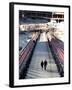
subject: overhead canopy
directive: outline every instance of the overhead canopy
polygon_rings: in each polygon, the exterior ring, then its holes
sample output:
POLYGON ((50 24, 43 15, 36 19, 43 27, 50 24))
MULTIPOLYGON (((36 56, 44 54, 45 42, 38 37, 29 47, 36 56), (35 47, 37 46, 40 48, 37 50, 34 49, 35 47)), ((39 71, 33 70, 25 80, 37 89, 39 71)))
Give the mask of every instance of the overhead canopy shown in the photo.
POLYGON ((49 22, 53 19, 57 21, 55 22, 59 22, 64 21, 64 12, 52 12, 38 11, 32 11, 20 10, 19 13, 19 18, 20 22, 27 23, 42 23, 40 22, 45 23, 49 22))
POLYGON ((52 16, 52 12, 47 12, 35 11, 24 11, 20 10, 19 13, 20 18, 22 18, 23 13, 24 15, 24 17, 31 17, 35 19, 35 18, 39 18, 46 17, 51 18, 52 16))

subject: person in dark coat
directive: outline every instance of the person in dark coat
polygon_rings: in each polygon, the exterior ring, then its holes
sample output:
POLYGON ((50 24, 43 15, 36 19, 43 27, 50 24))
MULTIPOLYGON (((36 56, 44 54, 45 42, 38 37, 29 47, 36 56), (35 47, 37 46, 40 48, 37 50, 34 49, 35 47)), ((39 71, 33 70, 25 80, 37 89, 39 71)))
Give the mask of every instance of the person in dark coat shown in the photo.
POLYGON ((43 68, 43 62, 42 60, 41 64, 42 70, 43 68))
POLYGON ((46 70, 47 66, 47 61, 45 59, 44 64, 44 70, 46 70))

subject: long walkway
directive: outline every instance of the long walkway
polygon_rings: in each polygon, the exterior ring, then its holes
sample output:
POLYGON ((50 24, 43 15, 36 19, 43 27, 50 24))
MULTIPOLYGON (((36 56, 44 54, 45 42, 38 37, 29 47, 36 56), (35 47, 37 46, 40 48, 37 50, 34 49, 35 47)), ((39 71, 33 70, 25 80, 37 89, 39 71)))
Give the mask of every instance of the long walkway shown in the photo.
POLYGON ((27 74, 25 78, 28 79, 30 79, 35 78, 33 79, 38 78, 48 78, 52 77, 50 78, 55 77, 60 77, 60 76, 58 72, 57 67, 52 56, 48 43, 45 33, 46 32, 42 33, 41 32, 40 38, 37 43, 33 54, 29 68, 27 74), (41 64, 40 66, 42 59, 44 61, 46 59, 48 64, 47 65, 47 69, 45 72, 44 68, 42 71, 41 64))

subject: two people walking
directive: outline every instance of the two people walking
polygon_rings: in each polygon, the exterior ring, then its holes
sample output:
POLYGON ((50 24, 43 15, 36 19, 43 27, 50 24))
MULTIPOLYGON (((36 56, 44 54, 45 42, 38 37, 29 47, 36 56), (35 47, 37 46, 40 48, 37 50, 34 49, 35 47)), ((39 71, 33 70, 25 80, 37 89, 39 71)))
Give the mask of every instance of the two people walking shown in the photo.
POLYGON ((41 64, 42 70, 44 68, 45 71, 47 67, 47 61, 45 59, 44 63, 42 60, 41 64))

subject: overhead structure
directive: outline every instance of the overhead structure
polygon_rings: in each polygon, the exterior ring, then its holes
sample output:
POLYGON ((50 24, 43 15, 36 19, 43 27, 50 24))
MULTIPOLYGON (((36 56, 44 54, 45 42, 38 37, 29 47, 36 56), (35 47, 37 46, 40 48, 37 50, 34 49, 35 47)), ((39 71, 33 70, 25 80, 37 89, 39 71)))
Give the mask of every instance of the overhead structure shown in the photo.
POLYGON ((45 12, 41 11, 43 12, 39 11, 24 11, 20 10, 19 13, 19 26, 20 24, 19 28, 20 26, 20 31, 26 31, 31 30, 29 31, 36 30, 48 30, 48 28, 56 28, 57 23, 64 22, 64 12, 45 12))

